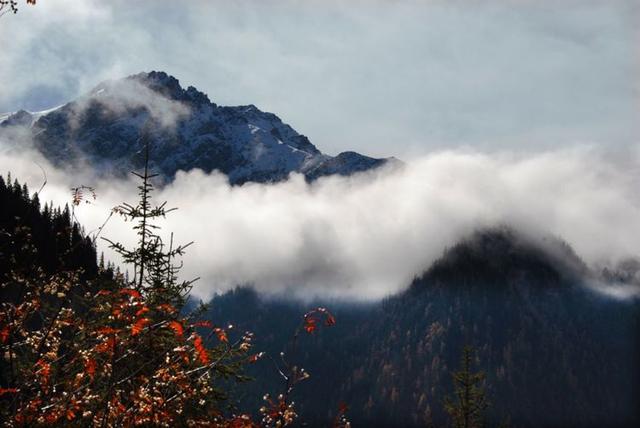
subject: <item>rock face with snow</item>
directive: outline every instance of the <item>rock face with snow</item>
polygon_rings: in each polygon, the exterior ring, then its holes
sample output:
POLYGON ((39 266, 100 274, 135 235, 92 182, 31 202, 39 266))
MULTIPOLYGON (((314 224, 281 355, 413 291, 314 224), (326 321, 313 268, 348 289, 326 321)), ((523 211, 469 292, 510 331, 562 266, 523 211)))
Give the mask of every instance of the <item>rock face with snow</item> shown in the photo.
POLYGON ((145 140, 149 139, 151 166, 166 179, 171 180, 177 171, 198 168, 207 172, 218 170, 228 176, 231 183, 240 184, 248 181, 273 182, 286 179, 291 172, 303 173, 309 181, 331 174, 347 175, 381 166, 389 162, 400 163, 393 158, 375 159, 352 152, 346 152, 334 157, 323 154, 305 137, 271 113, 263 112, 253 105, 230 107, 216 105, 203 93, 192 87, 182 88, 177 79, 163 72, 152 72, 130 76, 123 79, 101 83, 88 94, 51 111, 35 114, 22 111, 6 118, 1 125, 4 130, 17 126, 30 127, 34 144, 49 159, 59 166, 73 166, 84 162, 100 173, 126 174, 132 169, 139 168, 143 160, 141 152, 145 140))

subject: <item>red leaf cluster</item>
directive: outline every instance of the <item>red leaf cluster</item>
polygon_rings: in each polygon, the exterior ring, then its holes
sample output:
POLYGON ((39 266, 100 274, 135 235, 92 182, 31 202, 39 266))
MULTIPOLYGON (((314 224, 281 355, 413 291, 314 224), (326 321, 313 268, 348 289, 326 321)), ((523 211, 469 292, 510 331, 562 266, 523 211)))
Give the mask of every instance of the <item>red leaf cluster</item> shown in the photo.
POLYGON ((0 388, 0 397, 4 396, 6 394, 10 394, 17 393, 17 389, 15 388, 0 388))
POLYGON ((214 331, 220 341, 226 343, 228 342, 228 338, 226 332, 221 328, 214 328, 214 331))
POLYGON ((141 333, 144 329, 151 321, 149 318, 139 318, 133 325, 131 329, 132 335, 135 336, 141 333))
POLYGON ((303 328, 308 334, 313 334, 317 330, 319 321, 324 317, 324 325, 328 327, 334 326, 336 323, 336 319, 326 308, 320 307, 315 309, 308 312, 304 315, 303 328))
POLYGON ((87 358, 85 362, 85 370, 88 375, 93 379, 95 376, 97 365, 96 360, 92 358, 87 358))
POLYGON ((209 362, 209 357, 205 348, 203 342, 202 338, 199 335, 195 334, 194 337, 194 346, 196 353, 196 355, 200 361, 203 365, 207 365, 209 362))
POLYGON ((0 340, 2 343, 6 343, 8 340, 10 332, 10 329, 8 325, 1 329, 0 332, 0 340))
POLYGON ((124 288, 119 291, 120 294, 125 295, 126 295, 135 299, 140 299, 142 298, 141 293, 136 290, 128 288, 124 288))
POLYGON ((171 328, 175 333, 178 338, 182 339, 184 334, 184 328, 181 322, 174 320, 173 320, 168 323, 169 328, 171 328))

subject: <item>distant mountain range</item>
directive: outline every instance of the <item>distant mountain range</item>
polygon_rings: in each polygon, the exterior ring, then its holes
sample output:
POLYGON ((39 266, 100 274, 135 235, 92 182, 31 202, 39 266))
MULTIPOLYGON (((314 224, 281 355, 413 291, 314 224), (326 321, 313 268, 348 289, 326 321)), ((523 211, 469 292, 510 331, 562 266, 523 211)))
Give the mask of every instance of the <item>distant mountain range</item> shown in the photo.
POLYGON ((325 155, 303 135, 297 132, 274 114, 262 111, 253 105, 231 107, 219 106, 209 100, 208 96, 193 87, 183 88, 177 79, 163 72, 152 71, 101 83, 89 93, 64 105, 44 112, 32 113, 23 110, 0 118, 0 134, 6 138, 30 138, 38 149, 55 164, 61 166, 74 166, 85 163, 99 173, 125 174, 142 164, 141 147, 145 138, 150 140, 152 168, 170 181, 179 170, 201 169, 207 172, 217 170, 227 175, 231 184, 240 184, 248 181, 261 182, 274 182, 286 179, 291 172, 301 173, 310 181, 326 175, 348 175, 390 164, 401 165, 396 158, 376 159, 354 152, 344 152, 334 156, 325 155))

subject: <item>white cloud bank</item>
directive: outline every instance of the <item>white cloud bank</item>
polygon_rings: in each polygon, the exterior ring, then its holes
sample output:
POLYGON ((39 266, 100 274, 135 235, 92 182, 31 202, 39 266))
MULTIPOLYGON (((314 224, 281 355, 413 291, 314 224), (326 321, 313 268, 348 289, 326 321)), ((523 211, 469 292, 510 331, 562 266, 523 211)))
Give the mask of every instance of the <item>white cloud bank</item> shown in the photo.
MULTIPOLYGON (((185 259, 184 277, 201 276, 194 292, 203 298, 241 284, 254 284, 257 289, 268 292, 287 292, 308 298, 315 295, 368 299, 379 298, 403 289, 450 245, 479 227, 505 223, 534 236, 552 234, 562 237, 591 265, 611 264, 640 252, 640 146, 615 154, 602 149, 581 147, 520 156, 507 153, 486 153, 455 151, 439 152, 411 161, 405 170, 364 174, 349 178, 329 177, 310 185, 297 175, 285 182, 268 185, 250 183, 240 187, 229 187, 224 176, 216 173, 209 175, 197 170, 178 174, 175 181, 157 193, 154 198, 180 208, 162 224, 165 231, 174 231, 178 242, 195 241, 185 259)), ((135 202, 135 183, 122 181, 93 182, 90 177, 76 171, 72 174, 56 170, 40 158, 50 181, 42 193, 42 199, 63 203, 69 200, 69 187, 83 184, 96 186, 98 196, 95 205, 83 205, 77 209, 77 215, 88 231, 96 228, 104 221, 110 208, 124 200, 135 202)), ((4 149, 0 153, 0 171, 10 171, 36 190, 42 182, 41 171, 34 163, 38 156, 4 149)), ((115 240, 131 242, 130 224, 112 218, 103 234, 115 240)))

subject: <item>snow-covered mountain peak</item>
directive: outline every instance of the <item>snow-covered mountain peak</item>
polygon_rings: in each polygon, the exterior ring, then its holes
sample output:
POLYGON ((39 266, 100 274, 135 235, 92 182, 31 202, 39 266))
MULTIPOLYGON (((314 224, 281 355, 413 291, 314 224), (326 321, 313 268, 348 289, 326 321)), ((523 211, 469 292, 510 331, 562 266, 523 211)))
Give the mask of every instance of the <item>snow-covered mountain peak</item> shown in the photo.
MULTIPOLYGON (((286 179, 291 172, 303 173, 310 181, 331 174, 347 175, 384 165, 388 160, 370 158, 354 152, 346 152, 334 157, 323 154, 306 136, 300 134, 274 114, 262 111, 253 104, 231 107, 219 106, 209 100, 208 96, 191 86, 184 89, 176 78, 162 71, 152 71, 137 74, 121 79, 102 82, 87 94, 56 109, 34 116, 27 112, 16 113, 3 122, 3 129, 18 126, 29 128, 37 147, 54 163, 64 165, 77 163, 81 160, 93 165, 96 171, 125 174, 130 170, 140 166, 140 141, 143 133, 151 140, 152 166, 166 179, 171 180, 178 170, 202 169, 206 172, 218 170, 226 174, 234 185, 248 181, 271 182, 286 179)), ((16 134, 5 132, 5 136, 16 134)))

